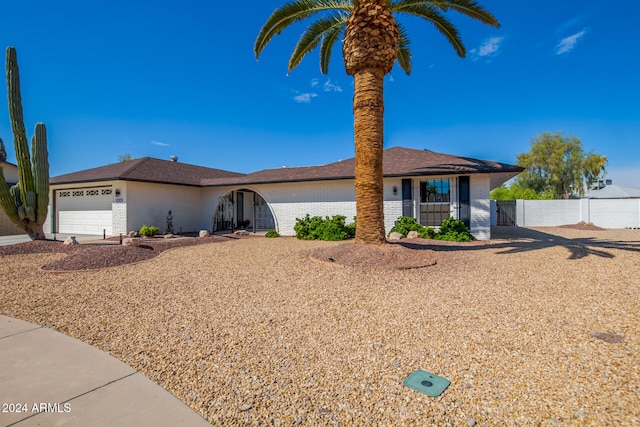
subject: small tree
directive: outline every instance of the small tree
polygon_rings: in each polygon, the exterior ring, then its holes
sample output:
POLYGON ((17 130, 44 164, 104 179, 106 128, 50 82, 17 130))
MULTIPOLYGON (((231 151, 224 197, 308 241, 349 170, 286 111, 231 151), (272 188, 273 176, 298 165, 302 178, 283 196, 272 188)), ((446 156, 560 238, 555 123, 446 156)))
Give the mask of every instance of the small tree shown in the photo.
MULTIPOLYGON (((21 229, 27 233, 32 240, 46 239, 43 226, 47 216, 49 196, 49 170, 46 131, 44 123, 37 123, 31 142, 32 153, 30 153, 23 121, 18 64, 16 50, 12 47, 8 47, 6 55, 6 66, 10 119, 14 136, 14 144, 19 175, 19 182, 10 188, 7 183, 3 172, 0 166, 0 205, 9 219, 21 229)), ((6 160, 6 153, 2 144, 3 156, 6 160)))
POLYGON ((587 183, 602 172, 607 161, 606 157, 591 152, 587 154, 583 151, 582 143, 578 137, 566 136, 559 132, 554 134, 546 132, 539 135, 533 139, 530 151, 519 155, 517 164, 526 169, 517 178, 516 185, 524 190, 529 189, 539 195, 549 194, 555 199, 566 199, 576 196, 580 196, 584 193, 585 183, 587 183))

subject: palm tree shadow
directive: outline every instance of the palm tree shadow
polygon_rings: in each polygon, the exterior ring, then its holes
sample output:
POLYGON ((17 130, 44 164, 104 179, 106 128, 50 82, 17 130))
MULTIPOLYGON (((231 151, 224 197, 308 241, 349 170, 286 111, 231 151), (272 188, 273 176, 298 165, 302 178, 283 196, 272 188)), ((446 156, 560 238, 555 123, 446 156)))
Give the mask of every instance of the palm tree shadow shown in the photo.
POLYGON ((569 253, 567 259, 572 260, 585 258, 590 255, 606 258, 615 258, 614 254, 607 250, 618 250, 636 252, 640 252, 640 241, 618 241, 602 239, 591 237, 568 238, 527 228, 517 227, 493 227, 492 232, 492 240, 484 244, 455 243, 432 241, 422 241, 427 243, 413 243, 406 240, 402 240, 395 243, 410 249, 423 250, 427 249, 435 251, 459 251, 491 249, 501 249, 497 254, 513 254, 561 246, 567 249, 569 253))

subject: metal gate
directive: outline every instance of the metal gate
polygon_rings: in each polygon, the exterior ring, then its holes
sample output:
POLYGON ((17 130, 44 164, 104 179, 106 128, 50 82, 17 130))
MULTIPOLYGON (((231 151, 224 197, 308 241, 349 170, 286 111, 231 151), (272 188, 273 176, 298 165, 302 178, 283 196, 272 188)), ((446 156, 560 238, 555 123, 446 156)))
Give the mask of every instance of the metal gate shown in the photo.
POLYGON ((497 220, 496 224, 499 226, 515 226, 517 222, 516 221, 516 200, 496 200, 497 216, 497 220))
POLYGON ((232 195, 225 196, 219 197, 219 202, 214 214, 213 223, 213 232, 233 229, 234 213, 234 205, 232 195))
POLYGON ((258 194, 254 192, 254 210, 255 230, 270 230, 275 229, 275 222, 271 211, 268 205, 264 199, 258 194))

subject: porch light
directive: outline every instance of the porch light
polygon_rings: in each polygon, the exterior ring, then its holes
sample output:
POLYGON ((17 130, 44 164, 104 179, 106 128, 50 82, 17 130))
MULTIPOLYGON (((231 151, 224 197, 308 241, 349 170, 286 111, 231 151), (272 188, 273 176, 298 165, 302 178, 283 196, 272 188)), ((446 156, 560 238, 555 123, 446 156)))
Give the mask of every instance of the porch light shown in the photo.
POLYGON ((398 194, 398 190, 397 186, 393 186, 392 191, 393 191, 393 195, 397 195, 398 194))

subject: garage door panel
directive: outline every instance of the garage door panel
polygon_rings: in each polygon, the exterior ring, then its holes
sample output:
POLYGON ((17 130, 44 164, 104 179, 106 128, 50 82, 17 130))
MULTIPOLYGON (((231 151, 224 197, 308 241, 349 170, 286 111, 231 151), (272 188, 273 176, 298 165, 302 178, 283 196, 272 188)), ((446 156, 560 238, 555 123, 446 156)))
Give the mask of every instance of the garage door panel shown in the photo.
POLYGON ((112 211, 59 211, 59 221, 58 232, 67 234, 71 233, 82 234, 88 234, 101 235, 104 231, 108 235, 112 235, 112 211))
POLYGON ((71 189, 56 190, 56 209, 58 212, 58 232, 63 233, 101 235, 105 230, 108 235, 112 235, 112 215, 111 211, 113 202, 112 189, 109 187, 87 187, 71 189))

